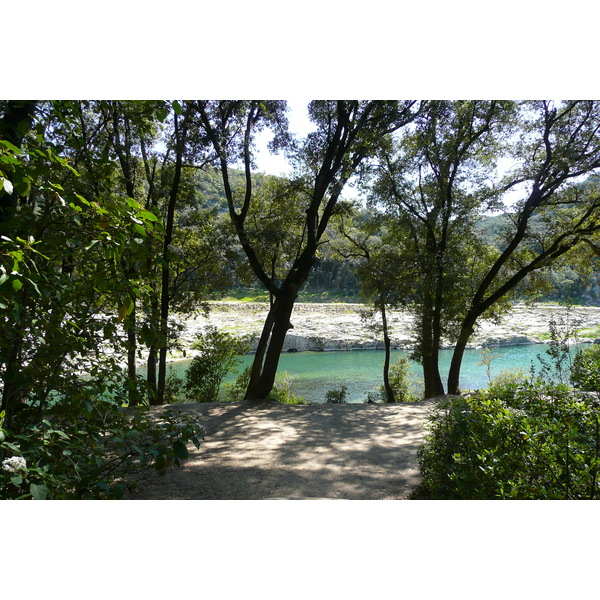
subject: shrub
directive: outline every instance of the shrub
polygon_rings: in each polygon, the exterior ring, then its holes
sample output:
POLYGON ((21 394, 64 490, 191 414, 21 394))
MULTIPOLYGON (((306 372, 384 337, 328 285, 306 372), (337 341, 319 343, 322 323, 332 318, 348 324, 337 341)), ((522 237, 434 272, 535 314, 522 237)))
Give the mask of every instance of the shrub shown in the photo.
POLYGON ((393 391, 395 398, 397 402, 412 402, 420 399, 419 395, 414 389, 419 385, 411 379, 410 366, 410 361, 405 357, 400 357, 395 363, 391 365, 389 373, 389 381, 393 391))
POLYGON ((571 378, 572 382, 579 388, 586 391, 600 392, 600 345, 593 345, 578 351, 574 357, 571 378))
POLYGON ((200 351, 200 355, 193 358, 192 362, 186 372, 184 388, 190 398, 198 402, 208 402, 217 401, 221 383, 226 374, 233 370, 238 361, 238 356, 249 350, 249 343, 245 340, 235 338, 227 333, 218 331, 215 327, 210 327, 203 333, 191 347, 200 351))
POLYGON ((169 367, 165 383, 164 398, 164 402, 167 404, 172 404, 181 401, 181 396, 183 392, 184 382, 175 372, 172 367, 169 367))
POLYGON ((252 367, 248 366, 237 377, 235 383, 226 383, 225 387, 228 400, 233 401, 243 400, 248 386, 252 367))
POLYGON ((596 498, 599 492, 597 478, 600 449, 600 415, 598 405, 591 399, 577 397, 564 385, 538 380, 521 383, 511 382, 503 386, 499 384, 466 396, 448 399, 440 403, 429 422, 429 431, 419 452, 419 457, 423 479, 422 488, 423 495, 433 498, 472 499, 514 498, 523 499, 555 499, 596 498))
POLYGON ((267 398, 285 404, 303 404, 304 402, 303 398, 292 393, 291 389, 295 378, 292 374, 286 371, 282 371, 277 373, 273 389, 267 398))
MULTIPOLYGON (((272 392, 268 395, 268 399, 287 404, 301 404, 305 403, 303 398, 292 393, 291 389, 295 378, 292 374, 286 371, 282 371, 277 373, 272 392)), ((251 370, 251 366, 247 366, 244 370, 237 378, 234 384, 226 384, 227 396, 229 401, 235 401, 243 399, 248 386, 251 370)))
POLYGON ((329 391, 325 395, 327 403, 339 404, 343 404, 348 402, 347 386, 342 385, 337 389, 333 389, 329 391))
POLYGON ((197 448, 205 432, 197 416, 184 415, 173 411, 166 411, 156 418, 145 408, 124 409, 105 399, 93 398, 80 403, 64 400, 47 412, 41 421, 35 422, 24 408, 12 430, 1 429, 4 413, 0 415, 0 498, 28 499, 77 499, 96 498, 103 499, 120 498, 127 491, 134 491, 153 469, 163 474, 170 465, 179 466, 188 456, 187 443, 191 441, 197 448))

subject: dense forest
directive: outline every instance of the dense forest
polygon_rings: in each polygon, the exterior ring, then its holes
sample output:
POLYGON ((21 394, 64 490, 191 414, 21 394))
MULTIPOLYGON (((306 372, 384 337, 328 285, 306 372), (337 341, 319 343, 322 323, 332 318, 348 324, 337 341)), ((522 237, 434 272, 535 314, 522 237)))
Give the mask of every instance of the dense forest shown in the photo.
MULTIPOLYGON (((304 299, 361 299, 379 314, 386 353, 384 384, 386 401, 397 401, 389 378, 390 348, 386 311, 403 306, 415 316, 416 356, 422 367, 425 399, 458 392, 463 353, 478 323, 504 315, 515 300, 570 300, 591 305, 599 302, 597 271, 600 223, 600 101, 311 101, 306 110, 316 129, 302 139, 289 130, 286 102, 269 100, 185 101, 72 101, 0 101, 0 307, 1 453, 13 491, 23 497, 119 496, 124 491, 123 473, 152 466, 161 471, 187 458, 186 443, 200 444, 201 428, 193 418, 169 413, 157 424, 143 407, 164 405, 171 397, 166 364, 169 349, 178 341, 178 326, 172 315, 207 309, 206 301, 249 288, 266 299, 268 310, 241 397, 258 402, 270 398, 295 303, 304 299), (294 173, 286 178, 256 172, 256 135, 267 130, 273 134, 268 149, 286 157, 294 173), (442 340, 451 340, 455 347, 447 381, 441 380, 439 359, 442 340), (142 350, 146 360, 146 377, 136 373, 142 350)), ((198 370, 198 381, 208 381, 210 373, 198 370)))

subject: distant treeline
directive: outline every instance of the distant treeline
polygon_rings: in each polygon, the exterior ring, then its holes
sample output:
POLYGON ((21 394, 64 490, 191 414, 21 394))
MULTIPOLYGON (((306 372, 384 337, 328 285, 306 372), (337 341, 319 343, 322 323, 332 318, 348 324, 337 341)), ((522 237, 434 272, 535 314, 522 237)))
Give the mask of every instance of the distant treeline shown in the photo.
MULTIPOLYGON (((541 302, 565 302, 570 301, 576 304, 596 306, 600 305, 600 262, 598 258, 587 256, 585 268, 580 265, 554 263, 544 274, 544 286, 539 286, 539 280, 534 295, 526 287, 519 291, 518 297, 523 300, 535 300, 541 302)), ((335 250, 335 241, 336 233, 333 229, 330 234, 330 243, 324 245, 321 254, 310 275, 302 291, 300 298, 306 300, 315 299, 347 301, 360 301, 360 287, 356 273, 356 260, 343 258, 335 250)), ((219 214, 227 212, 227 205, 220 172, 212 167, 197 170, 195 181, 198 205, 219 214)), ((482 240, 500 250, 503 227, 511 217, 508 213, 497 215, 483 215, 479 217, 478 230, 482 240)), ((241 280, 234 276, 233 294, 244 295, 240 292, 262 294, 264 290, 260 284, 241 280)), ((244 176, 243 171, 231 170, 230 174, 233 185, 242 185, 244 176)))

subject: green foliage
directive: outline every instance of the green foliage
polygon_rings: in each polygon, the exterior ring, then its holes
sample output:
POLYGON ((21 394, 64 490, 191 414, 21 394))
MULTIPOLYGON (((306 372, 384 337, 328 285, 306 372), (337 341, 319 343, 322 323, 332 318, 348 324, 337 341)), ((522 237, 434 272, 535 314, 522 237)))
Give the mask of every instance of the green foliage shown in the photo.
POLYGON ((269 400, 273 400, 285 404, 304 404, 303 398, 294 394, 291 390, 294 380, 294 376, 286 371, 277 372, 273 388, 268 397, 269 400))
POLYGON ((248 341, 236 338, 225 332, 220 332, 214 327, 208 327, 205 332, 192 344, 192 348, 200 351, 200 355, 194 357, 185 375, 185 391, 189 398, 199 402, 210 402, 217 401, 221 383, 226 374, 233 370, 238 361, 238 356, 248 351, 249 347, 248 341))
MULTIPOLYGON (((279 402, 285 404, 303 404, 305 403, 303 398, 294 394, 291 389, 294 381, 294 376, 287 371, 277 372, 273 388, 267 399, 279 402)), ((251 366, 247 366, 244 370, 237 378, 234 384, 226 384, 227 396, 228 400, 233 401, 243 400, 249 383, 251 370, 251 366)))
POLYGON ((577 336, 584 338, 596 338, 600 337, 600 325, 587 329, 581 329, 577 330, 577 336))
POLYGON ((477 366, 486 366, 486 370, 488 378, 488 382, 492 380, 491 373, 491 365, 494 359, 500 356, 499 354, 493 354, 489 348, 486 347, 481 350, 482 356, 481 360, 477 364, 477 366))
POLYGON ((347 389, 348 389, 346 385, 341 385, 339 388, 330 390, 325 395, 327 403, 336 404, 343 404, 348 403, 348 396, 347 389))
POLYGON ((225 386, 227 398, 228 400, 233 401, 243 400, 248 386, 252 367, 248 366, 237 377, 235 383, 226 383, 225 386))
POLYGON ((522 369, 510 369, 506 370, 503 370, 495 377, 491 379, 490 386, 497 390, 498 394, 502 389, 506 393, 514 393, 518 388, 526 383, 528 376, 522 369))
POLYGON ((570 348, 576 334, 576 330, 580 322, 572 317, 572 305, 569 301, 565 306, 565 313, 556 318, 552 318, 549 323, 549 347, 546 353, 548 359, 538 354, 537 358, 542 365, 540 376, 565 384, 570 381, 572 373, 572 357, 570 348))
POLYGON ((129 265, 150 260, 145 247, 138 242, 141 236, 160 236, 162 231, 156 217, 131 198, 104 196, 93 203, 78 193, 80 176, 41 134, 28 138, 20 150, 0 144, 0 157, 9 161, 12 171, 10 177, 28 177, 27 198, 4 224, 9 229, 0 239, 0 374, 3 383, 2 404, 9 425, 18 404, 34 404, 42 412, 53 395, 67 396, 77 390, 83 372, 99 384, 110 379, 119 370, 117 359, 123 347, 118 333, 121 324, 133 310, 133 299, 146 285, 140 278, 126 275, 129 265))
POLYGON ((171 366, 168 369, 165 385, 164 396, 164 402, 167 404, 173 404, 181 401, 181 397, 183 393, 184 381, 179 377, 171 366))
POLYGON ((595 400, 575 396, 565 385, 538 380, 521 383, 517 379, 494 385, 471 395, 447 399, 438 406, 429 422, 429 432, 419 453, 423 481, 422 492, 425 497, 444 499, 562 499, 597 498, 600 491, 597 478, 600 451, 599 408, 595 400))
POLYGON ((391 365, 389 372, 389 382, 397 402, 411 402, 418 401, 420 398, 416 388, 416 383, 411 379, 410 364, 409 358, 404 357, 399 357, 397 361, 391 365))
POLYGON ((579 389, 587 391, 600 392, 600 345, 593 345, 579 350, 574 357, 571 378, 573 382, 579 389))
POLYGON ((47 412, 43 419, 37 422, 24 413, 20 414, 13 429, 2 429, 4 413, 0 414, 0 498, 29 499, 113 499, 122 497, 126 491, 134 491, 153 470, 163 474, 170 465, 179 466, 188 456, 187 443, 192 442, 197 449, 205 432, 198 416, 192 416, 169 410, 155 417, 145 408, 124 409, 105 399, 89 397, 83 403, 63 401, 47 412))

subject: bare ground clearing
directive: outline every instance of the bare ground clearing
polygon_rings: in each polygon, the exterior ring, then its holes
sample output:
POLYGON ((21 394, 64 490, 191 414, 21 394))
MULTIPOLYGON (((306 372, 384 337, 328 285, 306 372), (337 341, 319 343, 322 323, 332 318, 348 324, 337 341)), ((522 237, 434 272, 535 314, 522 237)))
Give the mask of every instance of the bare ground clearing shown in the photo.
POLYGON ((420 482, 417 454, 424 432, 423 425, 436 400, 431 399, 415 403, 390 405, 344 404, 285 405, 275 402, 258 403, 249 401, 176 405, 182 411, 202 413, 206 429, 206 437, 199 450, 192 447, 190 458, 181 469, 169 469, 165 476, 155 478, 129 499, 189 499, 354 499, 359 500, 406 499, 420 482))

